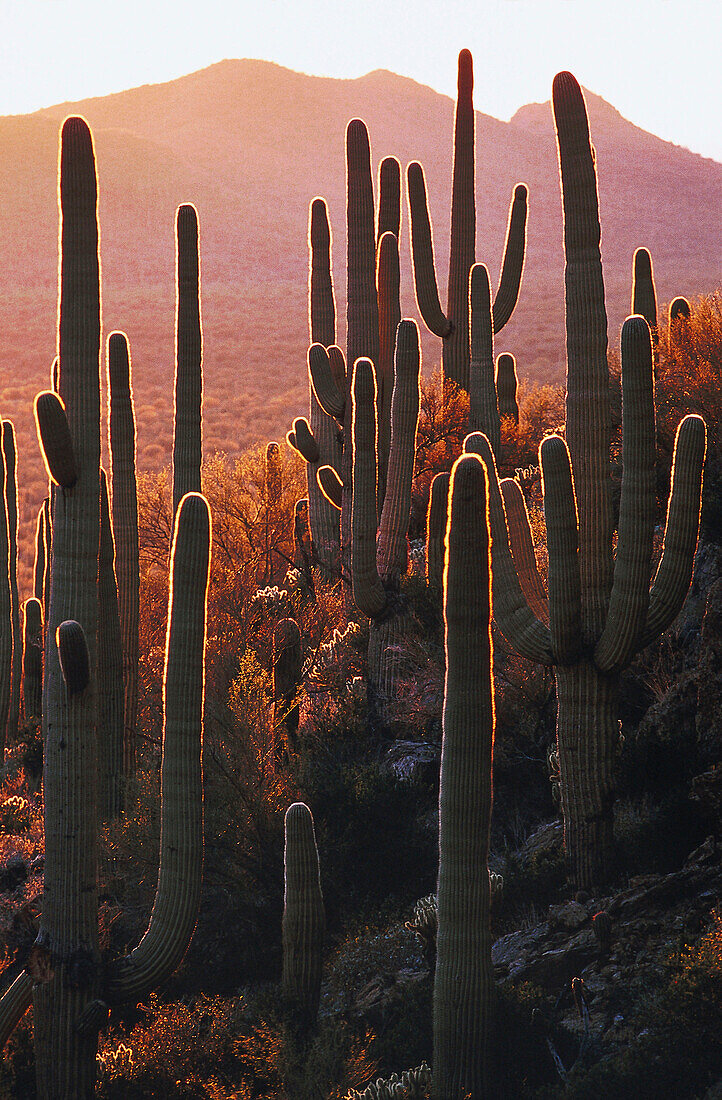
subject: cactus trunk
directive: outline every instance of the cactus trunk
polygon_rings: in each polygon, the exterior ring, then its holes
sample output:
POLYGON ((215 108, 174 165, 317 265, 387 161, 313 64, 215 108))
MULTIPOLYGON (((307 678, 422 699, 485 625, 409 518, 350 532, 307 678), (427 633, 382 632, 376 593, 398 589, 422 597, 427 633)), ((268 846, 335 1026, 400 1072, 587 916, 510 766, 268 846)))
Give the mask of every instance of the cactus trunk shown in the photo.
POLYGON ((100 479, 100 276, 95 163, 91 133, 83 119, 70 117, 63 126, 60 164, 61 242, 59 350, 59 393, 67 412, 78 472, 75 488, 55 494, 52 548, 52 575, 43 696, 45 828, 45 888, 38 944, 48 953, 53 975, 49 982, 37 984, 34 991, 37 1088, 41 1100, 55 1100, 59 1097, 92 1098, 95 1086, 97 1034, 81 1034, 75 1026, 84 1007, 97 996, 100 981, 97 888, 96 701, 94 675, 96 649, 100 479), (87 689, 70 695, 63 678, 56 639, 57 628, 67 619, 79 622, 87 640, 92 678, 87 689))

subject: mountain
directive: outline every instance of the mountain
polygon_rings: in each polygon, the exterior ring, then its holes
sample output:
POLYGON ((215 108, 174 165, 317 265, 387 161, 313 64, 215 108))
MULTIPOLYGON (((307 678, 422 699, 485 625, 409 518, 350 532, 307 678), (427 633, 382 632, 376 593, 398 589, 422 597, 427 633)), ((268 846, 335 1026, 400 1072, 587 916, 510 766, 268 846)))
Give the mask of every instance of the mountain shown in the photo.
MULTIPOLYGON (((30 448, 32 397, 46 384, 55 348, 57 261, 57 138, 60 121, 69 113, 83 113, 94 131, 99 171, 104 330, 124 329, 132 342, 140 462, 146 467, 167 465, 171 454, 174 296, 174 211, 180 202, 193 201, 199 209, 201 229, 205 372, 205 446, 235 452, 252 441, 282 436, 292 417, 306 410, 307 281, 307 221, 310 198, 321 193, 329 203, 334 235, 335 277, 343 341, 345 262, 344 131, 349 117, 360 116, 369 124, 374 165, 385 155, 421 160, 426 170, 438 266, 445 282, 448 250, 453 101, 424 86, 381 69, 353 81, 312 77, 263 61, 227 60, 174 81, 0 119, 0 342, 3 378, 2 416, 16 418, 21 439, 30 448)), ((659 301, 710 290, 719 281, 721 165, 654 137, 626 121, 605 101, 587 92, 593 138, 597 151, 611 344, 629 307, 631 261, 635 247, 645 244, 653 254, 659 301)), ((497 340, 497 351, 514 351, 522 378, 564 380, 563 267, 558 169, 549 103, 524 106, 508 123, 477 113, 478 256, 497 279, 513 184, 523 179, 530 187, 528 257, 517 314, 497 340)), ((404 256, 403 313, 416 315, 408 261, 408 230, 404 220, 402 250, 404 256)), ((439 342, 424 337, 425 367, 440 360, 439 342)), ((21 482, 28 511, 30 487, 43 479, 26 464, 27 475, 21 482)), ((483 74, 477 74, 476 102, 484 102, 483 74)))

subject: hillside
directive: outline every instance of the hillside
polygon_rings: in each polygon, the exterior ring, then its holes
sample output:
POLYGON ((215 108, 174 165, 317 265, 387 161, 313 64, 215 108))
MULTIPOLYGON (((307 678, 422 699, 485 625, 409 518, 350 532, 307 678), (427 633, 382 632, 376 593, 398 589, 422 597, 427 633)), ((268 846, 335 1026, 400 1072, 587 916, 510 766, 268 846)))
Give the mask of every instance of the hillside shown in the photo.
MULTIPOLYGON (((309 199, 320 193, 328 199, 334 229, 335 273, 341 319, 345 253, 344 130, 349 117, 363 116, 370 130, 374 163, 393 152, 403 164, 418 158, 426 169, 439 269, 445 274, 447 259, 453 102, 428 88, 383 70, 352 81, 310 77, 267 62, 228 60, 175 81, 0 120, 3 171, 0 188, 0 338, 4 376, 2 415, 15 418, 27 456, 33 394, 45 386, 55 344, 57 244, 56 172, 58 123, 69 113, 83 113, 94 129, 99 167, 105 333, 120 327, 129 333, 134 361, 139 453, 144 467, 164 465, 169 460, 172 425, 174 276, 173 219, 178 202, 195 201, 201 219, 205 373, 205 448, 236 451, 254 439, 281 436, 292 416, 305 410, 307 219, 309 199)), ((660 302, 710 289, 719 280, 721 166, 637 129, 600 98, 588 94, 592 133, 597 146, 611 340, 628 309, 630 264, 634 248, 644 243, 653 253, 660 302)), ((523 107, 508 124, 477 114, 478 252, 496 280, 512 186, 523 179, 530 187, 528 258, 519 306, 496 349, 515 352, 522 377, 562 381, 564 360, 561 225, 556 154, 549 104, 523 107)), ((26 516, 35 505, 43 477, 34 457, 20 466, 26 516)), ((426 368, 439 359, 438 341, 425 338, 426 368)), ((405 313, 416 313, 406 260, 405 313)), ((476 102, 484 103, 483 74, 477 74, 476 102)))

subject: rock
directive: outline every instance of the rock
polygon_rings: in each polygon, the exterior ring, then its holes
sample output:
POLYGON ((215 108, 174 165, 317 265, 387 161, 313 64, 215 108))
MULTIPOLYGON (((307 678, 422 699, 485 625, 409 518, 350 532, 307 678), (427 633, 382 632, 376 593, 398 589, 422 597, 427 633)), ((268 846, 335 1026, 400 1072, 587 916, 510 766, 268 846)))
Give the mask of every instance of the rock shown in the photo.
POLYGON ((585 906, 577 901, 571 901, 558 905, 553 905, 549 907, 548 919, 550 927, 554 930, 563 929, 569 931, 575 931, 588 921, 589 915, 585 906))
POLYGON ((7 862, 0 870, 0 891, 5 892, 14 890, 28 879, 28 866, 25 861, 21 856, 17 855, 10 858, 7 862))
POLYGON ((523 864, 528 864, 533 858, 544 855, 555 856, 561 854, 563 847, 563 826, 561 821, 557 820, 542 825, 529 836, 520 851, 520 859, 523 864))
POLYGON ((410 782, 436 779, 438 775, 440 756, 440 746, 424 742, 397 740, 388 749, 384 758, 384 764, 398 780, 410 782))

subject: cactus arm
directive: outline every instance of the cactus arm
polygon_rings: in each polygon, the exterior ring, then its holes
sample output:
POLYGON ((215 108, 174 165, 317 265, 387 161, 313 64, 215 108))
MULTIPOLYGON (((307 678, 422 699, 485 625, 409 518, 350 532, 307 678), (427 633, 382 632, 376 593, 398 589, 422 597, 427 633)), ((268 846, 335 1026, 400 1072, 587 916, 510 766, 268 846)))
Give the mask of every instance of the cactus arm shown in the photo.
POLYGON ((389 156, 380 161, 378 173, 378 195, 379 195, 376 239, 379 244, 385 232, 391 232, 398 240, 400 236, 401 218, 401 167, 397 157, 389 156))
POLYGON ((602 672, 619 672, 632 659, 647 618, 649 602, 649 582, 653 544, 656 503, 656 473, 653 357, 650 329, 643 316, 627 318, 623 326, 621 337, 623 414, 623 467, 617 547, 613 584, 605 628, 595 650, 594 661, 602 672))
POLYGON ((491 577, 489 517, 487 501, 487 477, 480 459, 467 453, 455 462, 451 478, 444 589, 446 666, 439 804, 439 849, 437 957, 433 998, 433 1097, 486 1096, 493 993, 488 862, 492 796, 492 761, 494 730, 493 646, 491 632, 491 577))
POLYGON ((397 329, 391 421, 391 446, 388 465, 388 482, 380 521, 376 556, 378 573, 383 582, 397 580, 405 568, 407 551, 406 541, 411 509, 411 495, 420 399, 420 359, 419 334, 415 321, 402 319, 397 329))
POLYGON ((496 386, 498 411, 500 417, 510 417, 518 426, 519 420, 519 410, 517 400, 517 394, 518 382, 515 357, 507 353, 503 353, 498 356, 496 364, 496 386))
POLYGON ((77 470, 70 431, 64 404, 55 392, 43 391, 36 396, 34 404, 36 427, 42 457, 49 477, 53 483, 67 489, 73 488, 77 480, 77 470))
POLYGON ((493 305, 493 329, 495 335, 504 327, 511 317, 517 303, 522 279, 526 247, 527 207, 528 188, 523 184, 519 184, 515 187, 510 210, 500 279, 493 305))
POLYGON ((375 237, 373 184, 370 165, 370 147, 367 128, 360 119, 352 119, 347 126, 347 269, 348 274, 347 301, 347 362, 354 363, 358 357, 368 357, 377 367, 379 348, 378 304, 376 286, 376 242, 375 237))
POLYGON ((489 484, 488 497, 492 538, 494 605, 494 616, 496 624, 512 646, 525 658, 548 665, 553 663, 550 635, 548 627, 535 616, 523 592, 514 564, 509 545, 506 518, 493 454, 488 439, 480 432, 469 434, 464 442, 464 452, 478 454, 486 466, 489 484))
POLYGON ((542 622, 548 625, 549 611, 547 595, 538 569, 527 508, 520 485, 515 478, 506 478, 499 482, 506 515, 510 549, 521 587, 528 603, 535 616, 542 622))
POLYGON ((132 388, 132 365, 127 337, 122 332, 112 332, 107 341, 107 370, 109 449, 112 467, 112 522, 116 553, 115 560, 123 654, 124 712, 123 774, 130 775, 135 771, 135 751, 138 698, 139 607, 140 597, 138 517, 136 467, 136 427, 132 388))
POLYGON ((633 258, 632 283, 631 314, 644 317, 651 331, 652 344, 656 349, 658 333, 657 305, 652 260, 650 253, 646 248, 637 248, 633 258))
POLYGON ((352 386, 353 409, 352 430, 353 451, 352 542, 352 576, 353 598, 358 608, 372 619, 382 614, 386 604, 386 594, 377 570, 376 557, 377 512, 376 389, 373 365, 369 359, 361 358, 354 363, 352 386))
POLYGON ((309 424, 305 418, 295 418, 292 429, 287 433, 286 440, 309 464, 319 463, 320 455, 320 450, 309 424))
POLYGON ((161 774, 161 820, 160 865, 157 890, 149 925, 137 948, 114 964, 107 980, 104 998, 111 1004, 137 999, 169 976, 181 962, 195 927, 200 896, 203 855, 203 802, 201 756, 204 696, 204 657, 206 633, 206 610, 210 562, 211 523, 209 505, 199 493, 184 496, 177 512, 172 552, 164 688, 163 760, 161 774))
POLYGON ((452 183, 449 272, 448 281, 447 314, 452 327, 449 338, 444 341, 442 352, 444 377, 453 380, 465 390, 469 390, 469 275, 475 260, 476 217, 475 212, 475 116, 473 104, 473 65, 471 53, 465 49, 459 52, 458 64, 457 99, 455 111, 452 183))
POLYGON ((191 204, 181 204, 176 211, 176 364, 175 387, 175 423, 173 453, 173 509, 175 513, 182 497, 189 492, 201 492, 202 437, 202 375, 203 345, 200 296, 200 265, 198 216, 196 208, 191 204))
POLYGON ((703 419, 696 415, 688 415, 680 422, 675 442, 672 477, 662 555, 650 593, 648 614, 644 629, 637 644, 640 649, 647 645, 671 625, 682 607, 691 580, 699 527, 702 479, 706 447, 706 427, 703 419))
POLYGON ((97 672, 99 774, 100 781, 99 800, 100 821, 114 820, 123 807, 124 711, 123 666, 123 649, 115 564, 115 545, 111 522, 105 471, 101 470, 100 521, 100 533, 98 567, 98 649, 97 672))
POLYGON ((309 327, 311 342, 321 344, 326 347, 335 343, 336 335, 336 315, 332 271, 331 252, 332 242, 326 202, 323 198, 317 197, 311 202, 309 221, 309 248, 310 254, 309 277, 309 327))
POLYGON ((411 162, 407 169, 407 187, 411 233, 411 242, 414 282, 417 305, 422 318, 429 331, 441 338, 449 337, 452 326, 441 307, 437 283, 434 258, 432 230, 428 209, 425 180, 422 166, 417 162, 411 162))
POLYGON ((14 980, 0 999, 0 1051, 4 1047, 21 1018, 32 1004, 33 980, 24 970, 14 980))
POLYGON ((570 72, 556 74, 553 84, 553 103, 561 177, 564 223, 567 361, 566 437, 572 462, 579 519, 580 561, 583 642, 588 647, 596 644, 604 626, 612 577, 611 535, 612 525, 609 489, 609 372, 607 360, 607 325, 600 248, 600 228, 595 163, 582 89, 570 72))
POLYGON ((35 554, 33 570, 33 594, 36 599, 43 601, 44 582, 46 559, 45 528, 44 505, 40 506, 38 513, 36 523, 35 546, 35 554))
POLYGON ((446 529, 450 472, 441 472, 434 477, 431 486, 426 525, 426 578, 428 587, 434 592, 440 595, 443 587, 444 552, 444 542, 446 529))
POLYGON ((326 500, 334 507, 340 511, 342 507, 343 484, 337 472, 333 467, 327 466, 323 466, 318 468, 316 476, 318 485, 326 500))
POLYGON ((562 665, 571 664, 579 658, 581 649, 579 547, 577 510, 569 454, 564 440, 557 436, 549 436, 542 441, 539 450, 546 524, 549 565, 548 577, 550 634, 555 663, 562 665))
POLYGON ((283 959, 282 986, 285 998, 304 1023, 311 1024, 317 1015, 321 987, 323 942, 325 929, 325 915, 320 879, 319 861, 312 815, 305 803, 295 803, 286 811, 284 866, 285 871, 284 908, 282 927, 283 959))
POLYGON ((679 296, 674 299, 670 305, 669 310, 669 320, 670 324, 679 319, 689 319, 691 314, 691 310, 689 302, 686 298, 679 296))
POLYGON ((345 405, 345 394, 338 386, 332 370, 328 349, 319 343, 313 343, 308 350, 308 371, 313 394, 322 411, 328 416, 343 424, 345 405))
POLYGON ((23 647, 23 696, 25 721, 32 719, 40 719, 42 713, 43 619, 42 604, 36 597, 26 601, 23 607, 24 616, 23 647))
POLYGON ((385 232, 379 242, 377 260, 377 286, 379 317, 379 359, 376 365, 378 431, 378 511, 382 510, 386 488, 391 440, 391 408, 394 385, 394 358, 398 326, 401 320, 399 255, 397 238, 392 232, 385 232))
POLYGON ((469 423, 471 431, 482 431, 489 440, 495 455, 499 456, 500 444, 500 425, 494 372, 493 333, 489 277, 487 268, 481 264, 473 264, 469 275, 470 331, 469 395, 470 405, 469 423))

